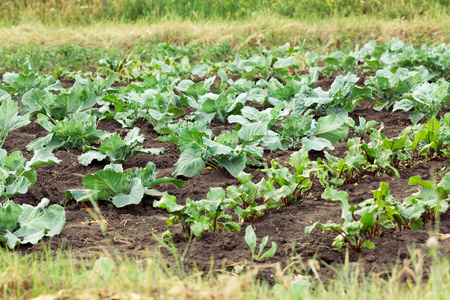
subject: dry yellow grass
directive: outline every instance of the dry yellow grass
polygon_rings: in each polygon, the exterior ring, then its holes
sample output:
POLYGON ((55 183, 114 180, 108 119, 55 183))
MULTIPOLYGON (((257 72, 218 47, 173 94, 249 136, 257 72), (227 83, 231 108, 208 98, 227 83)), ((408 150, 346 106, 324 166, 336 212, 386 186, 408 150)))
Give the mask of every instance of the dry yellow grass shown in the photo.
POLYGON ((417 44, 427 43, 431 44, 450 43, 450 18, 439 20, 420 19, 414 20, 375 20, 371 18, 346 18, 313 22, 302 22, 284 18, 265 18, 261 16, 250 21, 208 22, 200 22, 164 20, 151 24, 141 23, 137 24, 99 23, 83 26, 58 26, 34 24, 25 24, 8 27, 0 27, 0 34, 3 47, 15 47, 22 44, 31 44, 47 47, 81 43, 86 47, 96 47, 115 48, 125 50, 138 41, 144 42, 153 41, 169 42, 180 45, 193 44, 204 44, 227 41, 235 48, 250 46, 266 46, 279 45, 288 42, 294 45, 303 45, 307 48, 319 46, 323 51, 329 51, 356 44, 363 44, 372 38, 380 43, 384 43, 395 37, 407 42, 417 44))

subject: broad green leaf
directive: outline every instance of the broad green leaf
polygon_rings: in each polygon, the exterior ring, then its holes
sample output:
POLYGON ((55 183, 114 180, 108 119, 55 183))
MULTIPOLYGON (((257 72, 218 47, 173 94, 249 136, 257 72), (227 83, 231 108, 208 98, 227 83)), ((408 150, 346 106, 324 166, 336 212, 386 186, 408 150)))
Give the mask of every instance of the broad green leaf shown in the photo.
POLYGON ((237 131, 234 130, 230 132, 223 132, 215 139, 215 143, 216 142, 234 149, 236 148, 239 142, 239 137, 237 131))
POLYGON ((312 136, 314 137, 308 138, 306 137, 302 138, 302 143, 305 148, 309 150, 321 151, 325 148, 327 148, 331 150, 334 150, 334 145, 333 147, 332 142, 325 138, 318 137, 312 136))
POLYGON ((119 192, 122 186, 122 184, 126 176, 122 173, 117 172, 112 169, 104 169, 106 170, 101 170, 95 173, 94 175, 90 174, 86 175, 83 179, 83 184, 85 188, 93 190, 108 190, 115 194, 119 192))
POLYGON ((59 163, 62 161, 56 157, 51 151, 50 149, 44 148, 45 149, 40 149, 36 151, 33 157, 30 161, 25 164, 25 168, 30 168, 43 165, 47 165, 55 163, 59 163))
POLYGON ((36 243, 44 236, 53 236, 60 233, 66 221, 66 215, 63 207, 55 204, 50 206, 46 210, 45 208, 49 203, 49 199, 43 198, 39 204, 35 207, 25 204, 21 205, 22 212, 19 218, 20 228, 13 233, 18 237, 23 237, 22 243, 36 243))
POLYGON ((102 160, 106 159, 107 155, 100 153, 102 152, 96 151, 88 151, 78 157, 78 162, 83 165, 86 166, 90 165, 94 159, 98 161, 102 161, 102 160))
POLYGON ((9 98, 11 97, 9 93, 6 91, 2 89, 0 89, 0 102, 6 100, 4 99, 9 98))
POLYGON ((35 152, 43 148, 49 149, 51 151, 62 146, 64 143, 64 139, 60 138, 54 138, 54 134, 53 133, 49 133, 49 134, 43 137, 38 138, 32 141, 26 146, 26 150, 31 152, 35 152))
POLYGON ((443 188, 445 191, 450 192, 450 173, 446 173, 446 174, 442 179, 440 183, 439 182, 438 186, 443 188))
POLYGON ((176 212, 181 210, 185 207, 182 205, 178 205, 176 202, 176 197, 172 195, 166 194, 164 195, 163 195, 159 201, 155 200, 154 199, 153 206, 155 207, 159 207, 165 209, 170 213, 176 212))
POLYGON ((371 249, 371 250, 375 249, 375 245, 369 240, 365 240, 361 247, 361 249, 371 249))
POLYGON ((238 134, 240 139, 246 142, 251 142, 256 141, 260 139, 267 134, 268 130, 266 122, 260 122, 262 121, 258 122, 257 122, 245 125, 244 124, 238 132, 238 134))
POLYGON ((73 189, 66 191, 65 195, 67 199, 72 198, 79 202, 95 200, 109 200, 110 196, 105 190, 100 190, 80 189, 73 189))
POLYGON ((50 114, 50 109, 51 103, 54 99, 54 95, 45 91, 40 89, 34 88, 23 95, 21 102, 25 107, 26 111, 32 115, 38 112, 47 113, 45 114, 50 114))
POLYGON ((144 188, 141 182, 141 179, 137 178, 133 178, 130 183, 130 189, 129 193, 125 194, 126 193, 119 193, 115 196, 113 197, 112 201, 115 206, 119 208, 132 204, 139 204, 141 201, 144 195, 144 188))
POLYGON ((174 166, 176 170, 172 174, 173 177, 181 176, 192 177, 199 175, 206 165, 201 156, 199 156, 193 149, 189 149, 189 148, 182 152, 177 162, 174 166))
POLYGON ((18 205, 9 200, 4 203, 0 205, 0 235, 7 230, 10 231, 14 231, 19 224, 18 223, 18 219, 22 211, 22 208, 18 205))
POLYGON ((5 73, 2 78, 4 82, 13 87, 16 92, 21 95, 22 95, 34 87, 38 85, 40 81, 39 76, 38 74, 34 73, 27 73, 23 72, 18 74, 12 73, 5 73))
POLYGON ((202 216, 191 225, 190 228, 193 234, 197 237, 201 237, 201 235, 204 231, 208 231, 210 227, 210 221, 206 216, 202 216))
POLYGON ((349 194, 347 192, 343 191, 339 191, 335 189, 330 188, 326 188, 324 192, 322 194, 322 198, 332 201, 338 201, 344 206, 342 207, 347 207, 349 206, 348 201, 349 194))
MULTIPOLYGON (((18 115, 18 107, 15 101, 8 98, 1 103, 0 108, 0 138, 4 138, 6 138, 7 134, 11 131, 17 129, 30 123, 29 116, 22 116, 18 115)), ((4 142, 0 139, 0 147, 4 142)))
POLYGON ((159 184, 168 182, 173 184, 180 188, 181 188, 184 186, 184 182, 181 180, 176 179, 172 178, 159 178, 150 182, 146 182, 146 188, 150 188, 159 184))
POLYGON ((205 132, 199 132, 197 128, 192 128, 194 129, 185 129, 179 134, 179 138, 180 152, 185 152, 186 149, 191 149, 195 151, 199 151, 203 152, 207 150, 203 142, 203 137, 207 136, 205 132))
POLYGON ((417 111, 411 111, 409 115, 409 119, 411 120, 412 124, 416 124, 421 120, 422 120, 425 115, 424 113, 421 113, 417 111))
POLYGON ((365 213, 362 217, 360 221, 363 226, 364 229, 366 229, 370 227, 374 224, 375 220, 374 216, 373 215, 369 213, 365 213))
POLYGON ((245 168, 247 159, 245 154, 241 154, 237 156, 232 158, 227 157, 223 157, 217 158, 217 160, 222 166, 226 168, 226 169, 233 177, 237 178, 239 173, 242 172, 245 168))
POLYGON ((318 119, 316 130, 314 134, 320 137, 324 138, 328 140, 334 144, 346 138, 348 133, 349 127, 345 122, 345 119, 339 116, 332 115, 328 115, 318 119))
POLYGON ((419 176, 414 176, 410 178, 409 185, 421 185, 422 187, 426 187, 432 189, 433 187, 431 183, 432 182, 422 180, 419 176))
POLYGON ((219 187, 215 187, 210 189, 207 195, 207 199, 210 200, 221 200, 225 199, 225 191, 223 188, 219 187))
POLYGON ((204 77, 208 72, 208 66, 205 64, 199 64, 195 65, 192 65, 191 69, 190 67, 190 72, 192 75, 196 75, 200 77, 204 77))
POLYGON ((223 155, 228 155, 232 153, 233 151, 233 149, 228 146, 224 145, 224 144, 213 141, 205 137, 203 137, 203 142, 206 147, 208 147, 208 151, 212 156, 223 155))
POLYGON ((33 183, 32 180, 35 183, 36 174, 31 174, 34 175, 31 182, 27 177, 23 176, 20 177, 12 183, 6 186, 5 192, 3 196, 6 198, 8 198, 16 194, 23 194, 27 193, 28 189, 33 183))
POLYGON ((294 57, 296 56, 290 56, 286 58, 278 58, 278 60, 273 64, 273 68, 276 69, 278 69, 293 66, 297 64, 297 59, 294 57))
POLYGON ((393 109, 392 111, 394 112, 398 110, 408 111, 415 107, 414 102, 411 101, 407 99, 402 99, 404 100, 396 101, 394 104, 393 109))

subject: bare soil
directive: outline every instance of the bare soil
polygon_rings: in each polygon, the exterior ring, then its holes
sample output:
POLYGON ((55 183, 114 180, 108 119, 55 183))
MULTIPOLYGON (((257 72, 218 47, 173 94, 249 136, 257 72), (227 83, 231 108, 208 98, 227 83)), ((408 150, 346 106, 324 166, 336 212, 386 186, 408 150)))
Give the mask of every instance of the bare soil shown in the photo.
MULTIPOLYGON (((83 152, 79 149, 64 149, 53 152, 63 163, 37 167, 38 181, 25 195, 17 195, 12 198, 15 202, 36 205, 44 197, 50 198, 51 203, 62 204, 66 208, 67 222, 61 234, 43 241, 51 249, 68 248, 78 256, 85 257, 96 256, 108 252, 130 257, 143 255, 147 250, 152 253, 161 248, 151 233, 160 235, 169 228, 165 220, 169 215, 166 211, 152 206, 154 199, 147 196, 140 204, 119 209, 106 202, 99 203, 101 212, 106 222, 106 232, 102 231, 99 223, 95 221, 89 212, 91 208, 85 204, 65 199, 65 192, 70 189, 82 188, 82 177, 103 168, 105 164, 97 163, 85 167, 78 163, 77 157, 83 152)), ((265 215, 252 223, 259 238, 269 235, 269 244, 273 241, 279 245, 275 256, 261 263, 253 262, 249 249, 244 240, 245 231, 212 233, 195 239, 188 246, 186 240, 173 239, 180 253, 187 247, 186 265, 196 265, 200 271, 208 271, 211 267, 231 271, 238 265, 280 263, 283 268, 296 259, 305 263, 311 259, 317 259, 322 266, 319 271, 324 278, 334 276, 334 272, 325 265, 337 267, 345 261, 346 250, 338 251, 330 246, 336 234, 315 229, 310 235, 304 233, 304 227, 315 222, 339 221, 341 213, 339 205, 320 198, 321 191, 317 188, 310 197, 287 207, 268 210, 265 215)), ((427 221, 423 230, 406 230, 402 232, 388 232, 373 241, 376 246, 375 250, 365 250, 359 254, 349 251, 349 261, 354 262, 360 261, 367 271, 384 272, 391 266, 409 257, 411 249, 425 249, 424 245, 434 224, 427 221)), ((350 194, 349 201, 354 205, 373 196, 373 191, 379 188, 380 182, 388 182, 391 192, 398 201, 410 195, 418 189, 408 185, 409 177, 416 175, 429 180, 441 168, 450 167, 450 159, 423 163, 408 169, 400 170, 401 177, 362 177, 357 184, 341 187, 350 194)), ((175 195, 182 205, 187 198, 195 200, 203 199, 211 187, 225 187, 240 184, 237 180, 222 169, 205 169, 199 176, 185 180, 182 190, 170 184, 159 185, 159 190, 175 195)), ((125 163, 124 168, 144 167, 148 161, 154 162, 158 169, 160 177, 168 177, 174 170, 174 166, 180 154, 175 144, 163 143, 156 140, 157 134, 149 123, 138 124, 146 139, 142 145, 146 148, 165 147, 165 152, 160 155, 139 154, 125 163)), ((370 102, 362 102, 351 115, 358 123, 358 116, 385 123, 383 133, 389 137, 396 136, 404 127, 411 125, 407 113, 375 112, 370 102)), ((46 134, 45 130, 34 122, 10 133, 3 147, 9 153, 20 149, 28 159, 33 155, 25 152, 25 146, 33 140, 46 134)), ((126 134, 127 130, 114 120, 104 120, 99 122, 99 129, 126 134)), ((266 162, 274 159, 286 164, 294 151, 266 152, 266 162)), ((441 217, 440 233, 450 233, 450 216, 446 214, 441 217)), ((234 125, 214 123, 210 126, 215 134, 233 129, 234 125)), ((18 250, 28 253, 42 250, 43 244, 21 246, 18 250)), ((346 140, 337 145, 333 155, 342 156, 347 152, 346 140)), ((442 254, 450 258, 450 240, 441 240, 442 254)), ((255 168, 247 168, 257 183, 264 175, 255 168)), ((173 257, 167 250, 160 250, 168 264, 173 263, 173 257)), ((322 78, 318 85, 325 89, 333 82, 328 78, 322 78)), ((273 271, 261 271, 262 277, 272 282, 273 271)), ((170 229, 181 236, 181 227, 170 229)), ((321 157, 323 153, 311 153, 310 157, 321 157)), ((350 131, 349 138, 356 136, 350 131)), ((299 262, 296 267, 303 269, 299 262)), ((446 109, 441 114, 450 111, 446 109)))

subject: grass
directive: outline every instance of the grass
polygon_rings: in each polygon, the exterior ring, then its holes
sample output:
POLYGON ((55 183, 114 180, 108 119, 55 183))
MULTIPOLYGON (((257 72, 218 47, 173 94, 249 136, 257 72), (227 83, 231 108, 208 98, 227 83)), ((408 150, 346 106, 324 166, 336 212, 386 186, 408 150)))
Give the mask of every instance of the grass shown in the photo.
POLYGON ((159 0, 148 1, 142 0, 133 0, 129 1, 119 0, 58 0, 34 1, 18 0, 14 1, 2 0, 0 6, 2 13, 1 23, 7 25, 34 22, 39 22, 47 24, 88 24, 95 23, 99 20, 110 20, 124 22, 135 22, 141 20, 154 22, 166 17, 197 21, 214 21, 252 19, 254 15, 264 13, 276 17, 293 18, 291 19, 314 21, 319 18, 342 17, 368 15, 375 19, 414 19, 418 17, 428 16, 435 17, 449 12, 449 3, 445 0, 368 0, 364 1, 356 0, 217 0, 212 2, 208 0, 198 0, 194 1, 184 0, 173 1, 159 0))
POLYGON ((411 251, 411 257, 383 274, 365 272, 361 264, 347 262, 337 269, 333 269, 336 278, 329 281, 317 274, 318 261, 299 262, 292 267, 282 271, 279 265, 262 265, 250 269, 239 276, 225 271, 206 274, 192 269, 184 276, 177 267, 168 267, 162 257, 145 255, 143 259, 121 258, 114 260, 105 254, 100 260, 76 258, 70 251, 61 251, 53 252, 49 250, 29 255, 12 252, 0 248, 0 299, 30 299, 39 295, 44 299, 205 299, 364 299, 446 299, 450 294, 450 263, 437 255, 435 249, 426 255, 419 250, 411 251), (275 284, 271 285, 257 279, 258 269, 273 269, 275 284), (425 259, 433 260, 429 268, 424 267, 425 259), (293 285, 294 280, 302 280, 298 286, 293 285))

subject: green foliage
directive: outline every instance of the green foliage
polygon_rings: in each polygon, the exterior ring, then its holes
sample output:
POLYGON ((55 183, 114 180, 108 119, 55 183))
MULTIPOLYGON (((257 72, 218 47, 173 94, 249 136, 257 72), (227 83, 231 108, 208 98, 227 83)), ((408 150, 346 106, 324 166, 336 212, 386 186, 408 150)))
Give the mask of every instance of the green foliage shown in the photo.
POLYGON ((102 99, 101 103, 102 107, 99 111, 99 118, 115 119, 124 127, 131 128, 136 121, 140 119, 146 119, 154 126, 156 130, 176 117, 184 114, 183 110, 176 105, 179 104, 179 96, 174 94, 173 89, 178 79, 168 77, 164 75, 160 76, 146 76, 142 82, 134 83, 111 92, 102 99))
POLYGON ((94 174, 88 174, 83 179, 83 185, 86 189, 72 189, 66 192, 66 198, 73 198, 78 202, 83 201, 104 200, 111 201, 117 207, 123 207, 132 204, 139 204, 145 195, 160 196, 163 194, 157 190, 151 188, 162 183, 168 182, 172 183, 180 188, 183 186, 183 182, 172 178, 161 178, 155 179, 158 172, 154 163, 148 162, 145 168, 137 168, 134 172, 128 169, 124 174, 122 165, 114 164, 107 165, 104 169, 99 171, 94 174))
POLYGON ((301 2, 295 2, 288 0, 271 1, 267 0, 250 0, 246 2, 227 0, 222 0, 212 5, 209 1, 199 0, 194 2, 185 0, 170 2, 159 0, 149 2, 140 0, 133 0, 126 2, 122 0, 110 0, 98 3, 91 1, 77 2, 62 0, 57 7, 52 3, 43 2, 32 6, 22 2, 7 2, 0 6, 4 13, 2 20, 2 25, 18 25, 25 21, 48 24, 86 25, 100 21, 136 23, 147 21, 156 23, 161 20, 172 18, 193 21, 212 21, 253 20, 256 14, 262 14, 268 18, 279 16, 295 19, 314 21, 318 19, 326 19, 351 16, 364 17, 368 16, 378 19, 413 19, 422 15, 432 19, 441 12, 448 10, 448 2, 441 0, 411 0, 401 4, 393 0, 362 2, 355 0, 348 0, 336 2, 324 2, 320 0, 313 0, 301 2), (83 9, 83 5, 89 5, 89 9, 83 9))
POLYGON ((282 126, 283 130, 280 133, 280 138, 287 147, 292 149, 297 147, 300 143, 309 150, 321 151, 325 148, 334 149, 333 143, 334 144, 346 138, 348 134, 349 127, 348 123, 353 125, 354 123, 350 118, 338 115, 328 115, 320 118, 316 121, 310 116, 299 115, 288 118, 282 122, 282 126))
MULTIPOLYGON (((317 222, 312 225, 305 228, 305 232, 309 235, 314 227, 319 227, 325 230, 333 231, 339 234, 334 241, 332 245, 340 250, 345 243, 354 251, 358 253, 365 249, 374 249, 375 247, 371 240, 386 231, 393 230, 401 231, 409 228, 414 229, 422 229, 422 214, 425 212, 447 211, 448 207, 448 202, 445 207, 427 206, 426 202, 413 197, 408 198, 402 203, 396 201, 390 194, 387 183, 381 183, 379 189, 374 192, 374 197, 366 200, 359 204, 360 208, 354 206, 350 206, 348 202, 348 194, 343 191, 338 191, 327 187, 321 197, 329 200, 339 202, 342 208, 342 217, 343 223, 324 223, 317 222)), ((410 184, 414 184, 419 183, 431 187, 431 183, 422 181, 417 177, 412 177, 410 184)), ((438 188, 445 186, 450 188, 450 176, 445 176, 449 178, 443 179, 438 188)), ((435 203, 439 199, 433 199, 428 204, 435 203)), ((438 198, 439 191, 434 194, 438 198)), ((443 195, 447 197, 449 191, 443 195)), ((424 195, 430 192, 425 190, 424 195)))
POLYGON ((409 229, 422 229, 422 219, 421 217, 425 210, 425 208, 421 205, 409 203, 405 201, 403 203, 395 201, 389 190, 387 183, 382 182, 379 189, 374 192, 374 198, 368 199, 360 203, 359 205, 362 209, 358 214, 365 212, 369 212, 377 217, 377 219, 382 220, 382 224, 384 228, 392 228, 398 231, 409 229))
POLYGON ((98 102, 102 99, 108 89, 117 79, 117 75, 112 75, 104 79, 99 76, 93 81, 79 77, 77 77, 74 85, 71 89, 62 92, 56 95, 47 89, 35 88, 31 89, 22 97, 21 102, 24 106, 26 111, 32 115, 37 114, 41 121, 45 116, 46 121, 56 125, 61 120, 77 113, 88 111, 98 102))
POLYGON ((438 184, 434 184, 429 181, 424 181, 418 176, 414 176, 410 178, 409 185, 419 185, 423 187, 420 190, 420 191, 410 196, 405 199, 405 203, 411 206, 418 206, 422 208, 423 212, 425 212, 428 218, 435 221, 437 213, 444 213, 448 211, 450 200, 449 193, 450 195, 450 173, 446 173, 442 180, 438 184))
POLYGON ((291 167, 295 168, 296 172, 292 174, 289 169, 283 166, 274 160, 271 161, 271 167, 260 170, 268 175, 268 183, 272 188, 263 191, 263 196, 267 198, 268 195, 272 195, 265 202, 267 207, 273 207, 288 206, 293 201, 302 201, 310 194, 313 183, 310 177, 316 177, 317 170, 309 160, 308 156, 308 152, 306 148, 302 148, 301 150, 291 155, 290 164, 291 167))
POLYGON ((31 67, 30 62, 23 63, 23 69, 22 73, 12 73, 8 72, 2 75, 2 79, 8 92, 15 96, 21 97, 29 91, 35 88, 43 90, 51 90, 58 91, 62 90, 61 83, 59 82, 55 82, 54 78, 50 77, 41 77, 37 71, 31 67))
POLYGON ((36 122, 49 131, 48 135, 32 141, 26 147, 28 151, 34 152, 44 147, 50 150, 57 149, 62 147, 69 148, 77 148, 92 143, 97 140, 106 138, 112 134, 101 130, 97 130, 97 122, 96 117, 83 112, 78 112, 67 117, 60 121, 55 125, 49 121, 47 117, 41 114, 38 114, 38 118, 36 122))
POLYGON ((30 186, 35 184, 37 180, 37 174, 35 170, 35 167, 43 165, 47 165, 62 162, 52 154, 50 150, 46 149, 41 149, 36 152, 30 161, 28 161, 22 156, 22 152, 18 151, 12 152, 8 157, 6 150, 0 148, 0 201, 7 199, 16 194, 25 194, 30 186))
POLYGON ((290 149, 294 149, 298 147, 302 142, 302 138, 306 136, 311 136, 315 129, 316 122, 311 116, 299 115, 285 119, 282 123, 282 130, 279 135, 282 142, 290 149))
POLYGON ((155 200, 153 204, 154 207, 159 207, 167 210, 172 215, 165 221, 171 226, 181 223, 185 237, 189 237, 193 235, 200 238, 204 233, 211 232, 218 232, 224 229, 227 231, 234 231, 239 230, 241 225, 232 221, 231 215, 226 214, 225 211, 230 205, 230 200, 225 198, 225 191, 221 188, 212 188, 208 193, 207 198, 199 201, 194 201, 190 199, 186 199, 186 205, 177 205, 175 196, 164 194, 159 201, 155 200))
POLYGON ((38 243, 40 239, 46 236, 51 237, 60 233, 66 221, 66 215, 63 207, 55 204, 45 208, 49 204, 49 200, 45 198, 35 207, 27 204, 18 205, 9 200, 5 201, 4 203, 0 203, 0 243, 5 243, 11 249, 20 244, 25 244, 29 243, 34 244, 38 243))
POLYGON ((206 137, 212 137, 213 135, 212 131, 209 128, 210 123, 207 121, 200 121, 190 122, 182 119, 175 123, 168 123, 160 127, 159 126, 160 135, 157 139, 163 142, 169 142, 179 144, 180 135, 184 135, 185 133, 194 129, 194 127, 198 131, 204 133, 206 137))
POLYGON ((276 252, 277 248, 277 244, 273 241, 271 248, 264 253, 265 254, 262 253, 266 245, 268 240, 268 236, 264 237, 261 242, 258 253, 255 253, 255 251, 257 240, 256 235, 253 229, 252 225, 248 225, 246 229, 245 240, 248 245, 249 245, 252 256, 252 258, 258 261, 260 261, 266 258, 270 258, 274 256, 276 252))
POLYGON ((338 72, 342 74, 352 73, 356 73, 358 69, 358 61, 359 63, 358 54, 358 50, 354 53, 346 54, 340 51, 335 51, 322 60, 326 63, 326 67, 321 68, 321 72, 329 76, 334 72, 338 72))
POLYGON ((252 179, 252 175, 242 172, 238 175, 238 179, 241 184, 239 187, 235 186, 231 186, 227 187, 227 197, 231 199, 230 207, 235 208, 235 214, 240 217, 241 222, 252 222, 256 219, 264 215, 264 210, 268 208, 268 202, 274 203, 275 202, 279 202, 278 206, 281 206, 281 198, 286 197, 288 193, 282 194, 278 194, 276 189, 264 178, 257 184, 253 183, 252 179))
POLYGON ((212 120, 224 123, 229 115, 233 115, 239 113, 247 101, 247 93, 239 93, 235 90, 231 89, 219 94, 209 93, 209 90, 214 81, 215 75, 205 80, 195 83, 190 80, 182 80, 176 88, 185 96, 180 100, 183 105, 196 109, 195 115, 195 119, 199 121, 212 121, 212 120))
POLYGON ((355 125, 354 129, 355 133, 360 134, 365 134, 363 133, 369 134, 375 130, 374 126, 378 125, 380 123, 374 120, 368 121, 363 117, 360 116, 358 117, 359 121, 359 125, 357 126, 355 125))
POLYGON ((390 68, 386 68, 377 71, 375 76, 368 77, 365 83, 379 99, 376 102, 375 110, 388 109, 394 105, 397 99, 401 98, 413 90, 414 87, 429 79, 429 73, 426 68, 421 68, 416 71, 415 70, 411 71, 405 68, 398 68, 395 72, 391 72, 390 68))
POLYGON ((266 122, 269 129, 273 128, 275 126, 276 122, 280 120, 289 113, 289 110, 283 108, 285 107, 283 103, 280 103, 273 107, 270 107, 262 111, 260 111, 253 107, 249 106, 244 106, 241 110, 239 115, 232 115, 228 117, 228 123, 237 123, 239 127, 239 125, 247 125, 253 122, 260 122, 258 121, 266 122))
MULTIPOLYGON (((306 85, 300 85, 295 91, 284 97, 280 95, 275 98, 269 98, 269 101, 273 106, 281 102, 286 102, 286 107, 289 107, 292 111, 292 116, 295 116, 304 112, 315 112, 324 113, 344 111, 347 112, 353 112, 358 103, 364 100, 372 100, 372 91, 367 87, 361 88, 355 85, 359 79, 356 75, 349 73, 344 76, 340 75, 336 77, 333 83, 328 91, 324 91, 319 87, 314 89, 306 85)), ((287 90, 281 86, 281 91, 287 90)))
POLYGON ((437 115, 441 108, 450 106, 450 83, 441 78, 441 79, 434 83, 430 83, 426 82, 416 87, 412 92, 405 95, 403 100, 395 102, 393 107, 393 111, 399 110, 408 111, 414 108, 414 111, 410 113, 410 119, 414 125, 424 118, 428 120, 437 115))
POLYGON ((262 158, 263 154, 263 148, 258 146, 261 139, 268 134, 267 123, 261 122, 257 122, 243 125, 239 131, 225 132, 221 133, 216 139, 212 140, 208 138, 206 132, 201 132, 194 128, 191 130, 187 128, 180 131, 179 140, 179 145, 181 153, 180 157, 175 165, 175 171, 172 176, 180 176, 193 177, 200 174, 207 164, 216 167, 224 167, 232 176, 237 177, 240 172, 244 170, 247 162, 247 156, 258 158, 262 158), (238 143, 241 139, 241 144, 238 143))
POLYGON ((29 116, 28 114, 22 116, 18 114, 18 107, 15 101, 11 100, 12 99, 8 96, 1 102, 0 109, 0 148, 1 148, 9 132, 13 130, 17 129, 30 123, 29 116))
POLYGON ((89 165, 94 159, 100 161, 107 160, 111 163, 120 164, 140 153, 159 154, 163 152, 165 148, 153 148, 145 149, 141 146, 137 146, 137 143, 140 143, 144 141, 144 135, 139 135, 139 128, 134 128, 128 132, 124 139, 121 139, 119 134, 115 133, 106 138, 102 143, 98 149, 90 146, 83 146, 83 150, 87 152, 79 156, 78 159, 79 163, 85 166, 89 165))

